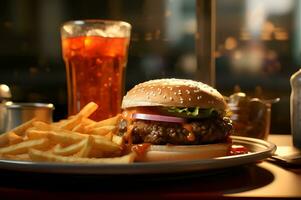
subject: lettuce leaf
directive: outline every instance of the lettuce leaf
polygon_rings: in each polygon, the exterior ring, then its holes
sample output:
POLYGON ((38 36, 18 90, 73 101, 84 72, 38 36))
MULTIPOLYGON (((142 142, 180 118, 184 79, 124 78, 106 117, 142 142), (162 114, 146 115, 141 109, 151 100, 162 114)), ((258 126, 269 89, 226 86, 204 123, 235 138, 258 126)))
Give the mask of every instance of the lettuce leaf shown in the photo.
POLYGON ((167 108, 166 108, 169 113, 172 113, 177 115, 190 117, 195 118, 205 118, 210 117, 219 113, 213 108, 207 109, 202 109, 198 107, 191 108, 185 107, 169 107, 167 108))

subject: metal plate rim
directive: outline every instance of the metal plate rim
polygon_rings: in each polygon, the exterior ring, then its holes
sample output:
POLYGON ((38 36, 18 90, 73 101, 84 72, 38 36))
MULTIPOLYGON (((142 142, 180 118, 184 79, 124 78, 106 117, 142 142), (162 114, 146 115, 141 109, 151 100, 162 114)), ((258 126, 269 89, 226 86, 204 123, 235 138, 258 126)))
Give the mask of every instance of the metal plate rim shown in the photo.
POLYGON ((271 156, 276 150, 276 145, 270 142, 259 139, 237 136, 231 136, 234 144, 246 144, 252 147, 262 149, 251 152, 247 154, 228 156, 211 159, 204 159, 184 161, 161 162, 147 163, 117 164, 104 164, 100 165, 90 164, 74 164, 58 163, 36 162, 25 161, 5 160, 0 160, 0 169, 17 171, 22 172, 52 173, 59 174, 73 174, 110 175, 131 174, 135 175, 152 174, 161 174, 182 173, 198 171, 206 171, 227 168, 257 162, 265 159, 271 156))

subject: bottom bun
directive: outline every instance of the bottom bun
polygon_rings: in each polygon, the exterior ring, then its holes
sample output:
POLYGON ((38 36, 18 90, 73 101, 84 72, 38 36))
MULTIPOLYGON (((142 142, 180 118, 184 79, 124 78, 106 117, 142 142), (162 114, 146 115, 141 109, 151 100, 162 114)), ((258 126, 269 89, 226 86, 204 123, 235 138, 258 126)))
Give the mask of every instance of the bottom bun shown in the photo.
POLYGON ((231 146, 231 143, 218 143, 218 144, 196 145, 177 146, 167 145, 152 145, 148 148, 147 152, 143 155, 138 156, 137 161, 147 162, 168 161, 190 160, 199 159, 204 159, 220 157, 224 156, 229 155, 229 151, 231 146))

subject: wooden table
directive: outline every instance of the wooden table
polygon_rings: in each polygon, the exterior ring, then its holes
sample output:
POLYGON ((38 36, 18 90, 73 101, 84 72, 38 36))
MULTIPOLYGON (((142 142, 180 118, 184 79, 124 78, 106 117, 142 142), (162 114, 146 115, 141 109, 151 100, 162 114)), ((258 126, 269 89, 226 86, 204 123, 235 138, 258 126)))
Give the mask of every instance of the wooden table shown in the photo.
MULTIPOLYGON (((169 176, 145 176, 141 177, 125 176, 111 176, 103 177, 91 176, 57 175, 23 173, 19 173, 8 171, 0 171, 0 199, 15 198, 20 199, 37 198, 45 200, 46 199, 165 199, 169 198, 182 199, 251 199, 256 198, 260 199, 285 198, 301 198, 301 166, 292 168, 282 167, 266 161, 245 166, 241 166, 224 170, 207 173, 180 174, 169 176)), ((291 145, 291 137, 288 135, 271 135, 268 139, 281 147, 291 145)))

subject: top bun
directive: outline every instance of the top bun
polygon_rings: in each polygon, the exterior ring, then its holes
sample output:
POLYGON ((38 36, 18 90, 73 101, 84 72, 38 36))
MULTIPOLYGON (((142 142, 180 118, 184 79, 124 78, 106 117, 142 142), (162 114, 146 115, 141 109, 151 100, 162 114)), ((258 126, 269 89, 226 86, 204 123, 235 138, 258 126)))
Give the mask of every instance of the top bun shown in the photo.
POLYGON ((189 107, 210 108, 214 108, 220 110, 224 110, 228 107, 222 95, 215 89, 201 82, 191 80, 181 79, 158 79, 156 80, 152 80, 138 84, 128 92, 124 97, 122 103, 122 109, 133 107, 149 106, 178 107, 189 107))

